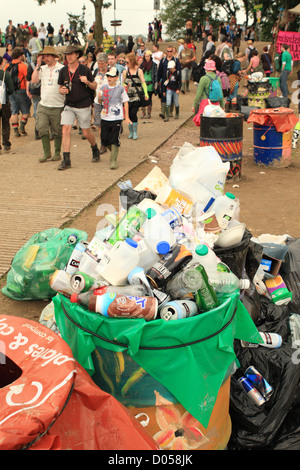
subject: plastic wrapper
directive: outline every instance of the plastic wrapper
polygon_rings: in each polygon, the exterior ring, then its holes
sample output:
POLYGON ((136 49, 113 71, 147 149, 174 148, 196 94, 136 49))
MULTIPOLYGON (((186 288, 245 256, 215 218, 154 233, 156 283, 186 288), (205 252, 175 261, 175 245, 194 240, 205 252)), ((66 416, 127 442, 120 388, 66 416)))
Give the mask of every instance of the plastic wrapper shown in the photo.
POLYGON ((67 264, 77 242, 83 240, 87 240, 87 233, 80 230, 70 228, 62 229, 52 228, 36 234, 31 237, 27 242, 16 254, 11 263, 11 268, 8 273, 6 286, 3 287, 2 293, 15 300, 26 300, 49 299, 53 297, 56 293, 49 285, 50 276, 58 269, 64 269, 67 264))
POLYGON ((231 438, 228 445, 228 450, 245 450, 243 449, 263 450, 271 447, 293 404, 299 383, 300 371, 299 365, 291 360, 294 351, 288 344, 284 344, 278 349, 267 349, 263 347, 253 348, 240 348, 236 349, 237 355, 242 371, 246 370, 252 364, 274 389, 274 393, 266 403, 259 407, 251 400, 242 388, 237 381, 238 377, 237 371, 232 377, 231 384, 231 393, 230 412, 233 425, 231 438))

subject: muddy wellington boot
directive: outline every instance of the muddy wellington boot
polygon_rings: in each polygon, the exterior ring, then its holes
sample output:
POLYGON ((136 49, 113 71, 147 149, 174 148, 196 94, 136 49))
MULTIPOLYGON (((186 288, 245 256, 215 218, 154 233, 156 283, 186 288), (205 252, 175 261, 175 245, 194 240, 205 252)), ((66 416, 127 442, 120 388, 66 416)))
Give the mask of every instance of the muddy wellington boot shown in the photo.
POLYGON ((169 121, 170 111, 170 107, 168 106, 166 106, 165 111, 165 117, 164 122, 168 122, 169 121))
POLYGON ((42 158, 39 159, 39 162, 42 163, 46 162, 46 161, 51 159, 51 155, 50 142, 49 135, 45 135, 41 137, 43 149, 44 154, 42 158))
POLYGON ((55 151, 54 155, 51 159, 51 161, 57 161, 61 160, 61 149, 62 137, 54 137, 54 147, 55 151))
POLYGON ((159 117, 162 117, 160 118, 165 119, 165 115, 166 103, 161 103, 161 114, 160 112, 159 117))
POLYGON ((178 106, 176 107, 175 108, 175 119, 179 119, 179 111, 180 107, 178 106))
POLYGON ((25 129, 25 126, 27 122, 27 119, 23 119, 22 117, 20 124, 20 129, 19 131, 21 135, 26 136, 28 135, 25 129))
POLYGON ((116 169, 118 168, 117 161, 118 154, 119 150, 118 146, 114 145, 111 145, 111 149, 110 164, 110 169, 116 169))
POLYGON ((63 152, 63 160, 61 164, 59 165, 57 169, 60 170, 65 170, 71 168, 70 153, 71 152, 63 152))

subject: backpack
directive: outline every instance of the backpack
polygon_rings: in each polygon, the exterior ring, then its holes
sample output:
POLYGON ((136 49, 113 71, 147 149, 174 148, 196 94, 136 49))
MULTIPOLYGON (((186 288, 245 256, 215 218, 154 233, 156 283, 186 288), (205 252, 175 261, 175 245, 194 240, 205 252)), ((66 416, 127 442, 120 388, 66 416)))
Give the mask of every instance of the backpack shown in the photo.
POLYGON ((253 47, 253 48, 250 49, 250 52, 248 57, 249 63, 252 57, 254 52, 257 52, 257 49, 253 47))
POLYGON ((229 96, 231 87, 230 85, 230 81, 227 74, 221 71, 222 72, 218 72, 217 70, 217 76, 221 79, 222 87, 223 97, 225 97, 229 96))
POLYGON ((223 62, 221 71, 224 72, 228 77, 232 72, 232 67, 235 61, 235 59, 230 59, 228 60, 223 62))
MULTIPOLYGON (((217 102, 223 99, 223 94, 221 85, 217 77, 213 79, 208 75, 211 81, 209 88, 209 90, 208 99, 212 102, 217 102)), ((206 91, 204 92, 207 94, 206 91)))
POLYGON ((10 63, 10 64, 6 70, 6 71, 10 73, 15 91, 20 89, 21 82, 19 78, 19 76, 18 63, 12 64, 14 63, 10 63))

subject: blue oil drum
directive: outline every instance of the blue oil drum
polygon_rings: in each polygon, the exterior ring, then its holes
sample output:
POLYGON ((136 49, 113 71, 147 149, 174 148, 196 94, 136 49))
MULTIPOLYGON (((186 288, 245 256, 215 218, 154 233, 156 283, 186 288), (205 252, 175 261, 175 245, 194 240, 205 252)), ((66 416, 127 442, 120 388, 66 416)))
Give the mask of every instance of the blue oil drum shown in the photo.
POLYGON ((254 131, 253 136, 254 158, 255 164, 260 165, 284 168, 282 167, 288 167, 291 163, 292 139, 292 130, 285 133, 278 132, 273 124, 263 125, 254 123, 253 128, 254 131))
POLYGON ((211 117, 201 116, 200 129, 200 147, 213 146, 221 158, 223 162, 230 162, 230 168, 227 176, 227 180, 236 180, 241 178, 242 166, 243 140, 243 114, 237 114, 231 117, 211 117))

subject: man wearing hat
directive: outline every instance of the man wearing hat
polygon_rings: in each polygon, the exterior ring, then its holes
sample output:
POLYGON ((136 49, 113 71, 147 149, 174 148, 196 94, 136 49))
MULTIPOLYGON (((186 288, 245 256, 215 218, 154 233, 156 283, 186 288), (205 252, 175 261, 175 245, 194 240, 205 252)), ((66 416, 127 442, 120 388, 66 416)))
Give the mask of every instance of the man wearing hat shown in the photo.
POLYGON ((97 84, 90 69, 77 61, 83 54, 83 50, 76 46, 68 45, 65 51, 67 65, 60 70, 58 80, 60 94, 65 97, 65 106, 61 116, 61 123, 63 127, 62 134, 63 156, 63 161, 57 169, 64 170, 71 167, 70 153, 71 145, 71 131, 76 118, 83 135, 91 145, 92 151, 92 163, 100 162, 100 152, 96 142, 95 138, 90 129, 90 123, 92 108, 92 104, 94 100, 97 84))
POLYGON ((220 58, 225 61, 230 60, 234 58, 233 47, 233 41, 229 38, 227 38, 225 45, 222 50, 220 58))
POLYGON ((53 46, 46 46, 42 52, 38 54, 37 62, 37 66, 32 74, 31 81, 34 84, 41 83, 40 91, 41 95, 41 99, 38 104, 36 115, 36 125, 39 136, 41 137, 43 149, 43 157, 39 159, 40 164, 49 161, 57 161, 61 159, 60 153, 62 140, 62 130, 60 122, 65 99, 59 92, 58 80, 59 72, 64 66, 56 60, 58 56, 53 46), (50 129, 54 138, 54 147, 55 149, 53 157, 51 156, 50 141, 49 133, 50 129), (45 65, 41 65, 43 60, 45 65))

